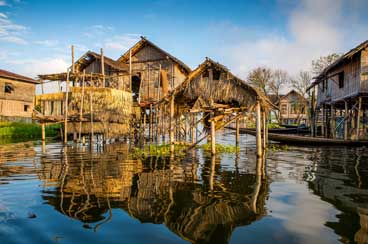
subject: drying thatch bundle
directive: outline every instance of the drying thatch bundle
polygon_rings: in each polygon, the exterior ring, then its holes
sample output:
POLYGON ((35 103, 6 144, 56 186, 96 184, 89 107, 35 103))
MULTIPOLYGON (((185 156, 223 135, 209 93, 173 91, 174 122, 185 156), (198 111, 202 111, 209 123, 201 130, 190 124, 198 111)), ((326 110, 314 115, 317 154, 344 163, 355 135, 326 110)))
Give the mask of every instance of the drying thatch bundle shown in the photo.
MULTIPOLYGON (((109 88, 89 87, 85 87, 83 105, 83 114, 90 114, 90 94, 92 94, 92 98, 93 116, 97 121, 105 121, 122 123, 129 124, 132 112, 132 108, 133 104, 132 96, 130 92, 109 88)), ((69 102, 70 114, 78 114, 80 113, 82 97, 82 87, 71 87, 71 94, 69 102)))

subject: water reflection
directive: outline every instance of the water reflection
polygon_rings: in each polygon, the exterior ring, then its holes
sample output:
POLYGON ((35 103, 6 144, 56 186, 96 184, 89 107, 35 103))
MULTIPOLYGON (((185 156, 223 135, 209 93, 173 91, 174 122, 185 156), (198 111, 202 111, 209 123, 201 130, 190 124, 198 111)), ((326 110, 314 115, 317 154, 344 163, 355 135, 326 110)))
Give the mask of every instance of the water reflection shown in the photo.
POLYGON ((266 178, 262 178, 263 172, 263 159, 257 162, 256 172, 247 173, 221 168, 220 159, 213 156, 203 157, 204 161, 202 166, 197 155, 192 153, 182 161, 168 158, 149 157, 144 160, 134 160, 129 158, 126 150, 106 150, 110 153, 103 152, 90 155, 73 148, 64 148, 62 157, 56 161, 53 155, 49 158, 47 154, 41 160, 42 169, 38 177, 48 186, 43 190, 42 195, 43 199, 58 211, 67 216, 82 221, 85 228, 90 228, 97 231, 99 227, 113 218, 112 209, 117 208, 124 210, 131 216, 143 222, 156 223, 163 223, 172 231, 182 238, 191 242, 228 242, 234 227, 247 225, 266 215, 265 204, 268 193, 268 183, 266 178))
POLYGON ((120 237, 127 241, 162 243, 169 233, 158 233, 154 226, 162 226, 178 239, 169 239, 173 242, 184 240, 195 243, 259 242, 300 243, 323 242, 368 243, 368 151, 364 148, 305 148, 291 147, 286 151, 270 151, 266 159, 255 159, 253 148, 246 148, 234 155, 219 155, 213 158, 199 150, 191 151, 185 158, 149 157, 143 160, 129 157, 129 146, 125 144, 115 144, 97 148, 92 153, 88 147, 63 147, 59 144, 50 144, 44 149, 27 143, 0 147, 0 242, 12 242, 15 237, 20 242, 32 242, 39 234, 41 242, 48 242, 60 237, 65 238, 65 243, 87 241, 102 242, 107 239, 118 243, 120 237), (139 233, 149 233, 147 238, 132 234, 135 227, 139 233), (153 239, 160 234, 164 239, 153 239), (22 235, 18 234, 20 230, 24 230, 22 235))

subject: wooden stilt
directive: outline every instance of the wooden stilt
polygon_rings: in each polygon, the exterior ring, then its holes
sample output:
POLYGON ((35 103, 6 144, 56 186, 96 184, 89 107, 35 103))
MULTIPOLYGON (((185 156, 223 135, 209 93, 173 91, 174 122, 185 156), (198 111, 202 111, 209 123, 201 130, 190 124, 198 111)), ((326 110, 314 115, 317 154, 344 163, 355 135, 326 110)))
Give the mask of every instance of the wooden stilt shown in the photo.
POLYGON ((44 143, 46 135, 45 134, 45 123, 42 122, 41 124, 42 134, 42 140, 44 143))
POLYGON ((349 112, 348 103, 345 99, 345 110, 344 125, 344 140, 348 140, 348 116, 349 112))
POLYGON ((153 113, 152 104, 150 104, 150 111, 149 109, 150 113, 149 126, 149 141, 151 142, 153 138, 153 113))
POLYGON ((256 143, 257 157, 262 157, 262 143, 261 126, 261 110, 260 103, 261 102, 257 101, 256 108, 256 143))
POLYGON ((146 107, 142 108, 144 109, 143 118, 143 143, 145 143, 146 139, 146 117, 147 117, 146 114, 146 107))
POLYGON ((216 136, 215 125, 215 121, 213 119, 213 115, 214 117, 213 113, 211 116, 212 118, 210 124, 211 122, 211 153, 212 155, 216 154, 216 138, 215 134, 216 136))
POLYGON ((192 144, 195 143, 195 122, 196 122, 195 118, 195 114, 192 114, 192 118, 191 133, 191 140, 192 144))
POLYGON ((356 130, 356 139, 359 140, 360 134, 360 121, 362 113, 362 108, 361 110, 362 104, 362 97, 359 97, 358 100, 358 108, 357 115, 356 130))
POLYGON ((321 109, 322 124, 321 125, 321 133, 322 137, 325 137, 325 113, 324 104, 321 109))
POLYGON ((331 116, 330 118, 331 122, 331 126, 330 131, 332 132, 330 132, 333 139, 337 138, 336 137, 336 117, 335 119, 336 113, 335 107, 332 103, 331 108, 331 116))
POLYGON ((90 96, 90 118, 91 130, 90 143, 91 147, 93 145, 94 133, 93 118, 93 97, 92 99, 93 94, 91 91, 90 96))
POLYGON ((238 119, 240 118, 236 119, 236 134, 235 136, 236 146, 239 146, 240 130, 240 119, 238 119))
POLYGON ((69 91, 69 71, 68 69, 67 74, 66 89, 65 98, 65 102, 64 107, 65 105, 64 112, 64 144, 68 143, 67 142, 67 136, 68 132, 67 128, 68 120, 68 109, 69 91))
POLYGON ((175 99, 174 95, 172 95, 170 101, 170 148, 171 152, 174 152, 174 142, 175 144, 174 137, 174 127, 175 123, 174 118, 174 99, 175 99))
POLYGON ((80 144, 81 140, 82 123, 83 117, 83 112, 84 102, 85 82, 85 70, 83 70, 82 85, 82 93, 81 102, 79 118, 80 122, 79 120, 79 134, 78 141, 80 144))
POLYGON ((105 67, 104 62, 104 52, 102 47, 100 51, 101 51, 101 73, 103 77, 102 80, 102 87, 105 87, 105 69, 104 65, 105 67))
POLYGON ((266 148, 266 118, 264 110, 262 113, 262 122, 263 138, 263 143, 262 145, 264 151, 266 148))

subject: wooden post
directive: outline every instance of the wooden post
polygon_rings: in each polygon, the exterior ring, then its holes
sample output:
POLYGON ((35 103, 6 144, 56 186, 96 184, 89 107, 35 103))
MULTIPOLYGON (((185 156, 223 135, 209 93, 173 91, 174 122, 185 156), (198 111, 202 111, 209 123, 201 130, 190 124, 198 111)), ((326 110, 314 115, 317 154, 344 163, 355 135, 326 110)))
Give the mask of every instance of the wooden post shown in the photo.
POLYGON ((45 140, 45 136, 46 138, 45 133, 45 123, 43 122, 41 123, 42 135, 42 142, 46 141, 45 140))
POLYGON ((262 113, 262 122, 263 138, 263 142, 262 147, 263 145, 263 150, 267 149, 266 148, 266 118, 264 110, 262 113))
POLYGON ((330 129, 332 137, 334 140, 336 137, 336 118, 335 120, 336 112, 335 107, 332 103, 331 108, 331 118, 330 116, 331 122, 331 129, 330 129))
POLYGON ((76 72, 75 71, 75 65, 74 56, 75 58, 74 53, 74 45, 71 46, 72 60, 72 73, 76 72))
POLYGON ((79 125, 79 134, 78 141, 80 144, 81 140, 82 123, 83 118, 83 114, 84 100, 85 84, 85 70, 83 70, 82 85, 82 95, 81 100, 80 113, 79 120, 80 118, 79 125))
POLYGON ((130 86, 130 91, 132 91, 132 59, 131 61, 132 57, 132 53, 130 48, 129 53, 129 72, 130 80, 130 84, 129 88, 130 86))
POLYGON ((236 119, 236 137, 235 135, 236 146, 240 145, 239 144, 240 132, 240 119, 238 119, 240 118, 236 119))
POLYGON ((348 140, 348 116, 349 112, 348 107, 348 103, 345 99, 345 112, 344 116, 345 114, 344 119, 344 140, 348 140))
POLYGON ((105 74, 104 59, 104 55, 103 48, 101 48, 101 73, 103 77, 102 80, 102 87, 105 87, 105 74))
POLYGON ((93 117, 93 101, 92 97, 93 95, 91 91, 90 96, 90 117, 91 131, 90 144, 92 147, 94 134, 93 117))
POLYGON ((195 143, 195 126, 194 128, 196 120, 195 118, 195 114, 192 114, 192 119, 191 134, 191 140, 192 144, 195 143))
POLYGON ((146 127, 146 107, 144 107, 143 122, 143 142, 145 143, 146 138, 145 137, 146 133, 145 135, 146 127))
POLYGON ((322 137, 325 137, 325 114, 324 105, 322 105, 321 112, 322 121, 321 128, 321 133, 322 137))
POLYGON ((262 157, 262 147, 261 122, 261 112, 260 103, 257 99, 256 108, 256 141, 257 157, 262 157))
POLYGON ((160 115, 158 114, 162 111, 159 109, 159 105, 156 105, 155 108, 155 142, 158 143, 159 131, 159 123, 160 125, 159 121, 160 115))
POLYGON ((213 119, 214 115, 212 111, 211 118, 211 123, 210 121, 211 125, 211 153, 212 155, 216 154, 216 139, 215 132, 216 134, 215 127, 215 121, 213 119))
POLYGON ((66 88, 65 99, 65 105, 64 114, 64 144, 68 143, 67 142, 67 136, 68 132, 67 127, 68 121, 68 107, 69 91, 69 71, 68 69, 67 74, 66 88))
POLYGON ((174 137, 174 127, 175 123, 174 118, 174 100, 175 98, 173 94, 172 95, 170 101, 170 131, 170 151, 173 152, 174 152, 174 142, 175 144, 174 137))
POLYGON ((150 113, 149 128, 149 141, 151 142, 153 138, 153 113, 152 104, 150 104, 150 113))
POLYGON ((362 104, 362 97, 359 97, 358 100, 358 109, 357 114, 356 129, 356 139, 359 140, 360 132, 360 120, 362 112, 362 108, 361 110, 362 104))

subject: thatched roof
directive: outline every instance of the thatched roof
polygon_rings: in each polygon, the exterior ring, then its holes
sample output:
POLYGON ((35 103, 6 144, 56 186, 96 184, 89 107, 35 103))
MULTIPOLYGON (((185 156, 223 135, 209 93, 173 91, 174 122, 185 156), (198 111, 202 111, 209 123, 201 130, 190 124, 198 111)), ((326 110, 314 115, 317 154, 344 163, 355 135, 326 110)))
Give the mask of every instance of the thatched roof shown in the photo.
POLYGON ((31 78, 14 73, 4 70, 0 69, 0 77, 14 80, 18 81, 22 81, 24 82, 37 84, 39 83, 38 81, 31 78))
POLYGON ((177 64, 181 70, 185 72, 184 73, 188 74, 192 71, 191 70, 185 63, 173 56, 156 45, 147 39, 145 37, 141 36, 141 40, 139 41, 132 47, 121 56, 117 61, 125 63, 129 61, 130 54, 130 50, 133 56, 140 51, 140 50, 149 45, 165 55, 167 57, 177 64))
MULTIPOLYGON (((75 68, 80 71, 81 71, 94 61, 97 59, 97 60, 101 60, 101 55, 92 51, 88 51, 80 58, 75 62, 75 68)), ((129 67, 125 64, 114 60, 108 57, 104 56, 104 63, 114 69, 119 71, 123 71, 127 72, 129 71, 129 67)))
POLYGON ((273 105, 266 96, 260 91, 253 87, 234 75, 224 66, 208 58, 206 58, 204 62, 198 66, 195 70, 191 72, 184 82, 177 87, 170 95, 174 95, 176 100, 180 103, 186 103, 190 105, 200 98, 208 104, 218 103, 219 104, 228 104, 234 107, 246 107, 255 105, 257 100, 260 100, 263 107, 268 107, 273 105), (211 68, 213 73, 217 73, 218 77, 214 77, 212 81, 203 78, 207 73, 211 68))

